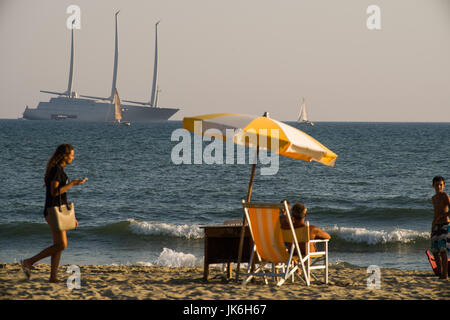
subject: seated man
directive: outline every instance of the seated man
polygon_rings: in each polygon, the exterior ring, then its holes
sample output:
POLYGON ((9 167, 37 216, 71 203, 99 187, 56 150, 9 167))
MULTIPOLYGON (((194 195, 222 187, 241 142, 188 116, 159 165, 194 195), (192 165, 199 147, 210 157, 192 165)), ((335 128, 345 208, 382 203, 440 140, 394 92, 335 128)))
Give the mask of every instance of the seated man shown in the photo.
MULTIPOLYGON (((294 228, 299 228, 305 226, 305 219, 307 215, 307 209, 301 202, 296 202, 292 207, 292 221, 294 228)), ((310 230, 310 240, 321 239, 329 239, 332 237, 328 233, 322 230, 318 227, 314 225, 310 225, 309 232, 310 230)), ((289 223, 286 216, 284 215, 280 217, 280 225, 282 229, 289 229, 289 223)), ((305 243, 299 243, 300 249, 302 254, 305 254, 305 243)), ((315 252, 317 251, 314 243, 310 243, 310 252, 315 252)))

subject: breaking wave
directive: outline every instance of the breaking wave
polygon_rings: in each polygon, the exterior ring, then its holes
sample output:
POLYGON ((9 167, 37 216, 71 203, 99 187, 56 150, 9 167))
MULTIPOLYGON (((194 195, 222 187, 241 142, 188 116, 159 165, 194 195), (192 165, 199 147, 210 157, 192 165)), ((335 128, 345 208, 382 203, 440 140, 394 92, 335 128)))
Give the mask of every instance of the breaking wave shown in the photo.
POLYGON ((335 226, 330 228, 326 228, 326 231, 329 232, 332 237, 348 242, 357 243, 363 243, 371 245, 394 243, 402 243, 404 244, 413 243, 417 241, 429 240, 430 236, 428 232, 424 232, 404 229, 384 230, 369 230, 365 228, 347 227, 341 227, 335 226))
POLYGON ((191 239, 198 239, 203 238, 203 232, 198 225, 194 225, 180 224, 181 225, 158 222, 154 222, 138 221, 133 219, 129 219, 129 228, 132 233, 139 235, 171 236, 172 237, 191 239))
POLYGON ((198 267, 203 265, 203 259, 195 257, 193 254, 180 252, 167 248, 163 248, 163 250, 155 261, 151 262, 137 262, 136 265, 149 266, 156 266, 177 267, 198 267))

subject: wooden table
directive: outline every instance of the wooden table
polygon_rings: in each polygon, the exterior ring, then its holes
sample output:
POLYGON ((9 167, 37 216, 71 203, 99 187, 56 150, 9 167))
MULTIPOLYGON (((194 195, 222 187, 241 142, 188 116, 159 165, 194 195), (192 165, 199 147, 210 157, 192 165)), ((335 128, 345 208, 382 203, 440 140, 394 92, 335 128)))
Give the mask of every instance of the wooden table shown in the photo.
MULTIPOLYGON (((209 268, 209 264, 222 263, 227 263, 227 276, 229 280, 232 276, 231 262, 238 262, 238 253, 242 224, 242 220, 238 223, 226 223, 219 225, 202 226, 201 228, 204 229, 204 280, 208 280, 209 268)), ((245 231, 243 251, 242 254, 241 263, 249 262, 252 242, 248 225, 245 231)))

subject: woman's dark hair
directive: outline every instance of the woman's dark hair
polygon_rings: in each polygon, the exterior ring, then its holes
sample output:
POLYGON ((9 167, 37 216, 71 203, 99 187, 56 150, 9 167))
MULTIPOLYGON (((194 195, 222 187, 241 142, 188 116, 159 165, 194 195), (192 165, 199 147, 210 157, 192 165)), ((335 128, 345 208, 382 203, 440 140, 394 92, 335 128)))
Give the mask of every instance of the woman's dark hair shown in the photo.
POLYGON ((72 150, 74 150, 73 146, 69 144, 62 144, 57 147, 55 151, 47 163, 45 175, 46 179, 49 174, 51 169, 55 166, 59 164, 64 160, 65 156, 71 155, 70 154, 72 150))

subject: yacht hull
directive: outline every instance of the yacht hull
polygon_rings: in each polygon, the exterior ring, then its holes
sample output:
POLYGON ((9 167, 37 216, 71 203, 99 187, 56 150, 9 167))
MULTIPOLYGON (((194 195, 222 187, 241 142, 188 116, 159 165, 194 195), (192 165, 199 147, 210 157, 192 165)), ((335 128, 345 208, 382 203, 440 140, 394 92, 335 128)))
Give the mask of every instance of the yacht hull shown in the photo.
MULTIPOLYGON (((51 98, 49 102, 40 102, 36 109, 26 108, 23 114, 23 119, 34 120, 60 120, 83 121, 101 121, 105 122, 114 121, 114 104, 87 99, 63 97, 51 98)), ((166 121, 180 109, 174 108, 164 108, 129 105, 121 104, 123 121, 136 122, 143 122, 166 121)))

